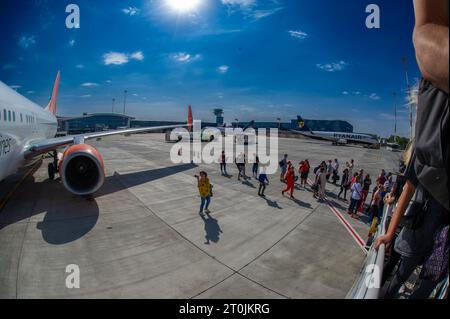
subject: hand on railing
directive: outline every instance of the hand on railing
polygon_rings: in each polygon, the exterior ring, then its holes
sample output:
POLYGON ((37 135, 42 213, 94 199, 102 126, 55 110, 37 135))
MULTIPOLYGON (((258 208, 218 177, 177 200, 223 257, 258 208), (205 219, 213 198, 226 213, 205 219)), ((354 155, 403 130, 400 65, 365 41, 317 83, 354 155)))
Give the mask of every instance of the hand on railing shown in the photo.
POLYGON ((380 246, 384 244, 386 248, 386 250, 389 250, 391 244, 393 239, 393 237, 389 235, 384 235, 382 236, 381 236, 376 239, 376 243, 374 247, 376 251, 377 250, 378 251, 380 246))

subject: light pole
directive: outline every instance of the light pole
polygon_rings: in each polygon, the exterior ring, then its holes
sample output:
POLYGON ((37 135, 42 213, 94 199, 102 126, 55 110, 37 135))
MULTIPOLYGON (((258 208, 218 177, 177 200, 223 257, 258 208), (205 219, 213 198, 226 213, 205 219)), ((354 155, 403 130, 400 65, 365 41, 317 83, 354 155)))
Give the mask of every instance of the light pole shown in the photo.
POLYGON ((236 117, 235 121, 236 123, 236 128, 240 127, 239 126, 239 121, 236 117))
POLYGON ((114 97, 112 100, 112 113, 114 113, 115 107, 115 103, 116 99, 114 97))
POLYGON ((391 94, 393 95, 394 103, 394 122, 395 120, 394 127, 394 143, 397 139, 397 103, 396 98, 397 94, 398 93, 394 92, 391 94))
POLYGON ((124 100, 123 111, 123 115, 127 114, 126 113, 126 100, 128 91, 126 90, 124 90, 124 100))
POLYGON ((407 90, 408 101, 409 111, 409 115, 410 135, 410 140, 414 139, 413 138, 413 103, 411 94, 412 94, 409 80, 408 71, 408 61, 406 57, 402 57, 402 63, 404 68, 406 80, 407 90))
POLYGON ((281 130, 281 118, 277 118, 278 124, 278 130, 281 130))

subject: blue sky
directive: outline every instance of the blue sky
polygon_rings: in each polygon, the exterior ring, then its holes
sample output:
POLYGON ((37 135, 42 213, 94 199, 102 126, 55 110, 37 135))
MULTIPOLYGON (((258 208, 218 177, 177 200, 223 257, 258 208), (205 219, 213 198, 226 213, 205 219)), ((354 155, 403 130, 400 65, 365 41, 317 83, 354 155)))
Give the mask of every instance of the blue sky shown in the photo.
POLYGON ((23 1, 2 0, 0 6, 0 22, 2 31, 2 49, 0 53, 0 79, 40 105, 47 104, 57 69, 62 73, 58 111, 59 115, 78 115, 84 112, 111 112, 112 99, 117 98, 116 111, 122 111, 124 89, 128 90, 127 114, 145 119, 178 120, 185 118, 187 105, 192 103, 196 118, 210 121, 214 119, 212 109, 218 107, 225 109, 225 121, 241 120, 275 121, 278 117, 287 122, 299 115, 312 119, 341 119, 350 121, 357 131, 387 135, 393 132, 394 99, 391 92, 397 92, 399 109, 399 134, 408 135, 405 76, 401 62, 402 56, 408 58, 410 80, 414 84, 419 76, 411 38, 414 20, 412 0, 335 1, 329 0, 198 0, 199 5, 188 12, 180 12, 169 5, 170 0, 90 1, 31 0, 23 1), (374 2, 381 7, 381 29, 367 29, 365 7, 374 2), (81 9, 81 29, 67 29, 65 6, 75 2, 81 9))

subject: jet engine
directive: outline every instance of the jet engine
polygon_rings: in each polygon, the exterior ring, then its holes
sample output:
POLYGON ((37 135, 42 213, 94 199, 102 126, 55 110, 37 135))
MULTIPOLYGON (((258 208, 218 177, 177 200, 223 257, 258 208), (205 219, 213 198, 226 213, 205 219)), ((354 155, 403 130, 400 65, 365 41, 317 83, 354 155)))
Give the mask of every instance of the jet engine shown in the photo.
POLYGON ((93 146, 86 144, 77 144, 67 148, 59 164, 59 172, 64 185, 70 192, 76 195, 83 196, 93 194, 101 188, 105 179, 104 162, 100 153, 93 146))

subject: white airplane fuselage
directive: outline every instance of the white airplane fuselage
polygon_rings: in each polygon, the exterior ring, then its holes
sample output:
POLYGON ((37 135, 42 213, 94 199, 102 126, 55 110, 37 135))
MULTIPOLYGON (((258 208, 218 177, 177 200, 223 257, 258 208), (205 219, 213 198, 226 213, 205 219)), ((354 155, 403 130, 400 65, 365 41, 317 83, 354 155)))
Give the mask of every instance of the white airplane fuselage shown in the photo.
POLYGON ((314 131, 310 132, 301 132, 301 134, 314 138, 318 138, 333 141, 337 143, 347 144, 348 143, 362 144, 370 146, 375 146, 379 145, 379 141, 373 136, 367 134, 355 133, 335 132, 314 131))
POLYGON ((25 151, 31 143, 42 140, 55 137, 57 130, 57 120, 55 115, 29 100, 0 81, 0 182, 8 176, 13 174, 20 168, 28 165, 33 162, 25 160, 23 155, 25 151))

